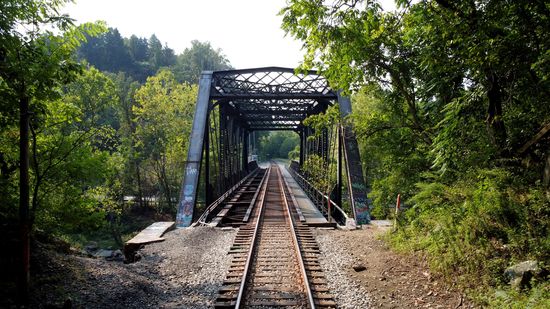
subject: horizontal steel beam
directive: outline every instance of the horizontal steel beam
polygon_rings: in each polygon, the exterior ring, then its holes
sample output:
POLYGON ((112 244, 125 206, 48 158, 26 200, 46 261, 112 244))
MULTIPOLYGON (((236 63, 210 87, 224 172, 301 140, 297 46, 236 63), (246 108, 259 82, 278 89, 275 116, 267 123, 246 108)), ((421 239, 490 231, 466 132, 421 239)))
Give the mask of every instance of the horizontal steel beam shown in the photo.
POLYGON ((296 115, 292 114, 284 115, 260 115, 246 114, 241 117, 243 120, 248 122, 253 121, 301 121, 305 119, 307 117, 304 115, 296 115))
POLYGON ((239 94, 231 93, 227 94, 216 92, 211 92, 211 99, 217 99, 215 100, 225 99, 254 100, 265 99, 274 100, 297 99, 328 100, 336 99, 335 95, 330 93, 328 94, 324 94, 320 93, 316 94, 302 93, 278 93, 280 94, 266 93, 254 94, 249 93, 239 94))
POLYGON ((290 131, 297 132, 299 131, 299 127, 294 128, 290 128, 291 127, 287 128, 253 128, 249 130, 252 131, 290 131))
MULTIPOLYGON (((292 68, 288 68, 271 66, 272 67, 266 67, 246 69, 229 70, 215 71, 213 73, 214 76, 236 75, 253 73, 270 72, 285 72, 295 74, 296 70, 292 68)), ((318 72, 313 70, 309 70, 304 72, 298 72, 303 73, 310 75, 318 75, 318 72)))
POLYGON ((240 109, 238 110, 241 116, 260 115, 307 115, 307 111, 305 110, 244 110, 240 109))

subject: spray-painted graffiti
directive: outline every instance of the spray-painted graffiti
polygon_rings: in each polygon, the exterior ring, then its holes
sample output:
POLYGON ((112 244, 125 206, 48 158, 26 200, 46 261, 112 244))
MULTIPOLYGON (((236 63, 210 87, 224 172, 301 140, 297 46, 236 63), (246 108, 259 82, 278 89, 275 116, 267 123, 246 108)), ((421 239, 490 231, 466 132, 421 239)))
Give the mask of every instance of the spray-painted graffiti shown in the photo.
POLYGON ((182 200, 178 206, 179 208, 178 214, 176 219, 178 227, 179 226, 188 226, 191 224, 193 212, 193 198, 191 197, 186 198, 182 200))
POLYGON ((362 197, 359 197, 354 200, 355 201, 354 206, 355 204, 355 215, 357 224, 366 224, 370 222, 370 218, 369 209, 367 201, 367 199, 362 197))
POLYGON ((193 193, 194 186, 192 185, 185 185, 184 190, 184 196, 191 196, 193 193))
POLYGON ((186 168, 186 175, 190 176, 195 175, 199 172, 198 171, 197 168, 188 166, 186 168))
POLYGON ((176 223, 178 227, 182 227, 189 226, 192 221, 194 205, 194 185, 185 185, 183 191, 183 196, 180 201, 178 205, 178 212, 176 218, 176 223))
POLYGON ((366 186, 364 184, 360 183, 353 183, 352 186, 353 189, 356 190, 366 190, 366 186))

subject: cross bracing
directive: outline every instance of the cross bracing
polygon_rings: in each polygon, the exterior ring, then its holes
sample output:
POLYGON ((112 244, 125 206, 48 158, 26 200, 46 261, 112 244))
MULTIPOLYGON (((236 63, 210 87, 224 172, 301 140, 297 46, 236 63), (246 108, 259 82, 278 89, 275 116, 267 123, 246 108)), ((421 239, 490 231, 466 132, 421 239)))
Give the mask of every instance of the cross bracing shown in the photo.
POLYGON ((213 75, 211 96, 215 99, 220 98, 310 98, 335 98, 335 95, 330 88, 326 79, 313 71, 309 71, 304 73, 297 73, 292 69, 273 67, 265 68, 242 70, 235 70, 214 72, 213 75))

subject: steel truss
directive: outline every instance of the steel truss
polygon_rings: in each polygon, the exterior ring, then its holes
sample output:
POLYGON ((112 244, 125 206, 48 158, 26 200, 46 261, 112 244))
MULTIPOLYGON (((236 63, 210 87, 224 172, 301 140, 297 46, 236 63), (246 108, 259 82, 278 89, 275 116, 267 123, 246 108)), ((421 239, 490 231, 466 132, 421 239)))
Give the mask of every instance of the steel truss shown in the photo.
MULTIPOLYGON (((255 69, 203 72, 199 81, 199 90, 183 182, 180 194, 176 222, 178 227, 189 226, 192 222, 198 200, 208 205, 237 183, 250 172, 248 161, 248 135, 254 131, 288 130, 297 132, 300 136, 300 166, 312 154, 318 155, 328 161, 330 142, 326 131, 315 134, 316 138, 307 138, 313 135, 313 130, 301 124, 308 116, 324 112, 331 105, 338 104, 342 115, 346 116, 352 111, 349 99, 341 96, 330 88, 326 79, 313 71, 297 73, 292 69, 273 67, 255 69)), ((337 190, 337 203, 341 202, 341 186, 346 183, 354 212, 353 216, 359 224, 368 223, 370 219, 366 199, 366 188, 362 172, 356 140, 351 127, 343 128, 342 141, 338 143, 344 158, 340 154, 337 190), (341 170, 342 162, 346 162, 345 167, 349 179, 343 181, 341 170)))

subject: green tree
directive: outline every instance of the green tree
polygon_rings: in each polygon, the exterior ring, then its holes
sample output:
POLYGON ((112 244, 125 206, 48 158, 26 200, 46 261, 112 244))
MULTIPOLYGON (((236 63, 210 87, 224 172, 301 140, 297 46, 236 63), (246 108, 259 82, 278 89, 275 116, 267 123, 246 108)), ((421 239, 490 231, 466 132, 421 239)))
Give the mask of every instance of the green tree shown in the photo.
POLYGON ((100 36, 94 37, 89 37, 87 42, 79 48, 79 52, 82 58, 86 59, 90 63, 101 70, 115 73, 119 71, 123 71, 127 72, 133 70, 134 63, 129 50, 125 44, 120 32, 115 28, 109 28, 109 30, 100 36))
POLYGON ((159 211, 169 210, 174 211, 174 203, 184 169, 184 155, 188 147, 188 139, 191 129, 194 106, 197 93, 197 87, 178 83, 173 74, 166 70, 161 70, 157 75, 150 77, 144 85, 136 91, 135 96, 136 104, 133 108, 135 127, 135 139, 134 146, 140 158, 142 167, 150 177, 151 183, 158 185, 160 196, 163 201, 160 205, 159 211))
POLYGON ((80 67, 74 60, 73 53, 85 38, 85 34, 98 34, 103 28, 96 25, 85 24, 75 28, 70 17, 59 15, 58 10, 65 1, 25 1, 13 0, 1 2, 2 16, 0 20, 0 88, 7 110, 5 124, 11 128, 17 120, 9 117, 15 115, 17 110, 20 114, 19 125, 19 210, 22 235, 21 242, 23 247, 20 289, 21 305, 28 305, 29 259, 30 255, 29 238, 31 227, 31 213, 29 207, 30 198, 29 179, 29 126, 31 111, 36 118, 42 115, 47 108, 43 102, 48 99, 57 97, 59 87, 76 76, 80 67), (53 29, 60 30, 61 34, 55 35, 53 29))
POLYGON ((119 99, 117 116, 120 120, 120 130, 118 131, 120 142, 119 152, 124 158, 124 166, 122 186, 123 192, 130 195, 137 196, 138 206, 145 206, 143 191, 144 184, 142 180, 141 161, 138 151, 135 146, 135 135, 137 124, 134 120, 135 119, 134 108, 136 104, 135 97, 135 93, 141 85, 123 72, 119 72, 114 78, 118 94, 119 99))
POLYGON ((151 66, 155 69, 155 71, 159 69, 164 67, 168 67, 175 64, 176 60, 173 50, 167 47, 168 46, 163 47, 161 41, 153 34, 149 40, 149 62, 151 66))
MULTIPOLYGON (((548 33, 542 30, 548 27, 547 8, 542 2, 521 1, 510 4, 498 1, 487 1, 483 4, 469 1, 421 1, 413 5, 406 1, 398 1, 403 10, 400 14, 382 12, 378 3, 367 1, 339 1, 332 5, 318 5, 317 1, 299 0, 289 2, 289 6, 282 11, 284 29, 297 38, 303 40, 307 51, 303 67, 318 66, 329 79, 333 87, 350 90, 359 88, 367 83, 377 83, 389 91, 384 103, 394 105, 399 112, 401 125, 409 127, 429 148, 437 138, 435 164, 446 168, 452 158, 445 159, 451 136, 460 135, 449 131, 454 127, 462 129, 462 125, 440 124, 442 113, 471 113, 479 124, 485 122, 486 134, 492 145, 494 151, 485 151, 487 163, 499 157, 508 157, 518 151, 523 144, 519 141, 530 140, 540 127, 546 124, 547 104, 528 117, 521 117, 539 102, 548 102, 548 89, 546 60, 548 47, 548 33), (509 132, 519 126, 505 126, 506 122, 522 125, 523 132, 509 132)), ((484 136, 478 134, 456 142, 465 142, 474 138, 476 145, 485 143, 484 136)), ((444 119, 459 119, 453 116, 444 119)))
POLYGON ((139 62, 143 62, 147 60, 149 56, 149 47, 148 42, 146 38, 138 38, 137 36, 133 35, 128 39, 127 38, 126 45, 128 46, 130 54, 134 61, 139 62))
POLYGON ((259 145, 258 154, 262 160, 267 160, 277 158, 289 158, 289 154, 299 143, 299 138, 297 134, 293 132, 279 131, 272 131, 265 135, 259 137, 259 145))
POLYGON ((214 49, 209 42, 201 42, 196 40, 192 40, 190 48, 186 48, 182 54, 178 55, 176 64, 174 65, 173 70, 178 80, 192 84, 197 84, 202 71, 209 70, 213 71, 218 70, 224 70, 232 68, 229 62, 223 53, 221 49, 214 49))
MULTIPOLYGON (((102 151, 111 152, 117 149, 112 141, 115 128, 111 125, 108 112, 112 111, 118 99, 113 82, 106 76, 94 68, 87 70, 73 82, 67 85, 61 98, 45 102, 46 107, 50 112, 39 118, 34 118, 31 124, 32 138, 33 183, 32 214, 37 211, 41 202, 47 200, 48 191, 41 188, 42 184, 48 182, 54 186, 70 182, 62 177, 54 182, 58 175, 70 172, 70 168, 62 166, 68 163, 81 164, 78 160, 84 160, 102 151), (77 154, 81 150, 89 153, 89 155, 77 154)), ((83 172, 79 180, 71 179, 75 182, 86 182, 86 173, 83 172)), ((98 164, 97 174, 101 175, 100 168, 102 164, 98 164)), ((78 178, 78 175, 70 175, 74 178, 78 178)), ((88 174, 93 176, 92 171, 88 174)))

